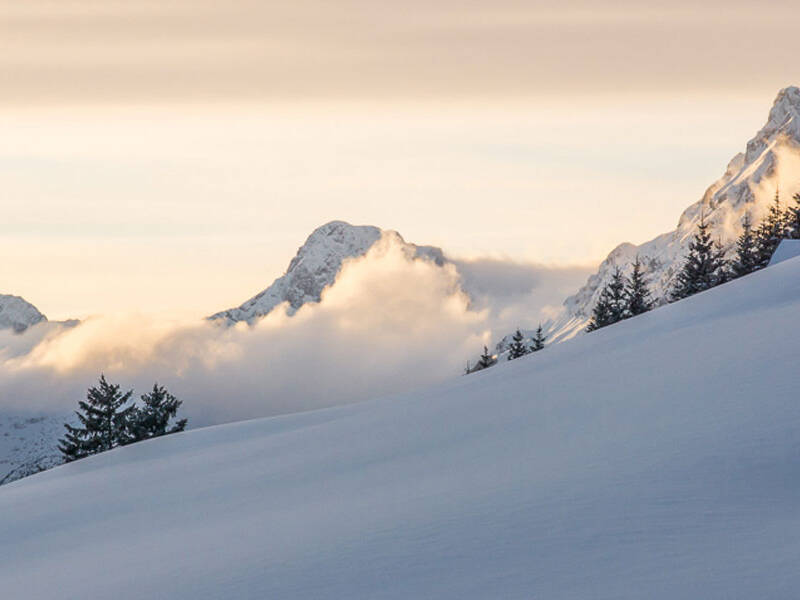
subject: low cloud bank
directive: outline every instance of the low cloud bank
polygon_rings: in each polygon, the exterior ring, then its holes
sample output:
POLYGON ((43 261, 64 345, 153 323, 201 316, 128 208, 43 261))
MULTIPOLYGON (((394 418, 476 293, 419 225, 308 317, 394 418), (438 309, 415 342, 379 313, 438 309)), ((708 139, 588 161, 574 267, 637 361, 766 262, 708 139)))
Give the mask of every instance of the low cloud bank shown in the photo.
POLYGON ((557 293, 550 289, 562 280, 573 281, 577 274, 496 261, 461 261, 441 268, 425 260, 409 260, 398 246, 382 239, 365 257, 345 263, 335 285, 324 291, 322 303, 306 305, 290 318, 279 308, 251 328, 243 324, 228 328, 206 322, 171 321, 138 315, 121 315, 92 318, 73 328, 38 326, 22 336, 0 340, 0 409, 68 413, 102 372, 112 381, 142 393, 157 380, 186 402, 184 408, 191 427, 326 407, 399 392, 458 375, 467 359, 504 332, 508 322, 530 325, 539 313, 532 301, 540 304, 557 293), (472 299, 461 288, 470 289, 472 299))

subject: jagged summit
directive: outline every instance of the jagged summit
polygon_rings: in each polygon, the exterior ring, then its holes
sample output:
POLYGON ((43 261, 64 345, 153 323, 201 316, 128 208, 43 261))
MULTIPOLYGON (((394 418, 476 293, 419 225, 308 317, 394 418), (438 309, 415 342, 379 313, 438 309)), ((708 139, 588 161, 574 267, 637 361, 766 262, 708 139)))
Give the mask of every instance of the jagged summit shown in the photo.
POLYGON ((5 329, 12 329, 16 332, 20 332, 37 323, 48 320, 34 305, 17 296, 11 295, 0 294, 0 330, 5 329))
MULTIPOLYGON (((766 124, 749 140, 744 151, 731 158, 722 177, 707 188, 701 199, 690 206, 681 214, 676 229, 640 245, 624 243, 616 247, 601 264, 597 272, 589 277, 585 285, 565 300, 562 314, 549 324, 548 331, 551 341, 566 339, 584 331, 601 290, 610 278, 615 266, 627 269, 638 255, 644 264, 654 297, 659 302, 665 302, 675 275, 679 271, 689 243, 702 217, 710 224, 712 236, 721 243, 729 255, 734 252, 735 240, 741 232, 741 221, 748 212, 754 221, 761 220, 778 189, 785 204, 800 188, 800 88, 791 86, 780 90, 769 112, 766 124)), ((496 349, 502 352, 507 344, 505 338, 496 349)))
POLYGON ((292 314, 303 305, 310 302, 319 302, 324 288, 334 283, 344 261, 349 258, 361 257, 381 238, 387 236, 402 246, 409 258, 425 258, 442 266, 446 261, 441 249, 429 246, 419 246, 405 242, 399 233, 372 226, 355 226, 343 221, 335 220, 321 226, 312 232, 291 261, 285 274, 277 279, 267 288, 240 306, 214 314, 208 319, 224 321, 229 324, 244 321, 251 324, 284 302, 289 302, 288 312, 292 314))
POLYGON ((791 86, 781 90, 776 97, 765 124, 746 145, 745 152, 737 154, 728 164, 724 175, 708 188, 701 199, 687 208, 681 215, 676 229, 638 246, 626 243, 615 248, 603 262, 598 270, 576 294, 566 299, 562 316, 553 323, 551 333, 556 338, 565 338, 583 331, 602 288, 609 279, 616 265, 625 268, 639 255, 646 264, 655 298, 661 302, 665 301, 675 275, 679 270, 689 242, 701 218, 710 223, 712 235, 732 254, 736 239, 741 231, 741 221, 748 212, 755 221, 763 217, 778 188, 785 202, 800 189, 800 172, 794 173, 795 165, 800 164, 800 88, 791 86))

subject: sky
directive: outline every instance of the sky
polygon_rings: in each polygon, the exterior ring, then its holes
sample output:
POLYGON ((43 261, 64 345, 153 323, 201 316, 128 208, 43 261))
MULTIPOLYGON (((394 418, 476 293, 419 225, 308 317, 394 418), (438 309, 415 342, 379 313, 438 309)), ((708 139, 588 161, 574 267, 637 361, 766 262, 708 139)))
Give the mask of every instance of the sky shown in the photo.
POLYGON ((398 230, 408 241, 441 246, 452 257, 541 266, 583 268, 599 262, 618 242, 641 242, 674 227, 682 209, 698 199, 764 121, 778 89, 796 83, 796 26, 800 13, 796 2, 641 2, 430 1, 378 2, 347 0, 340 2, 172 1, 0 0, 0 292, 22 295, 54 319, 134 311, 201 316, 239 304, 278 277, 312 229, 334 218, 398 230))

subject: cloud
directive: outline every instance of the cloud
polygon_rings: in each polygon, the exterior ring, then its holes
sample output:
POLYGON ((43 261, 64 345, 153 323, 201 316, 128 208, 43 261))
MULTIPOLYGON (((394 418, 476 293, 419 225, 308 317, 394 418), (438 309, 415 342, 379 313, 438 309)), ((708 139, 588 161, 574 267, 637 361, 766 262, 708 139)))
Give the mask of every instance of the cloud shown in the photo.
POLYGON ((227 328, 204 321, 172 320, 133 314, 93 317, 73 328, 54 326, 34 328, 26 335, 0 340, 16 344, 0 353, 0 408, 67 414, 101 373, 126 388, 134 387, 141 394, 156 380, 185 401, 185 412, 194 426, 308 410, 394 394, 459 375, 467 358, 517 325, 532 326, 568 282, 572 291, 583 278, 583 269, 557 269, 493 259, 462 261, 440 267, 426 260, 410 260, 392 236, 385 236, 363 257, 345 262, 335 284, 324 291, 321 303, 305 305, 290 318, 281 306, 251 328, 243 324, 227 328), (461 287, 471 290, 471 299, 461 287))
POLYGON ((454 1, 385 3, 354 0, 332 3, 304 0, 287 3, 267 3, 251 0, 146 2, 26 1, 0 0, 0 73, 4 82, 4 102, 78 103, 265 99, 464 96, 479 97, 571 92, 663 89, 667 86, 707 89, 767 85, 771 91, 794 74, 790 63, 773 57, 792 55, 797 6, 794 2, 771 2, 769 10, 744 2, 652 2, 570 0, 563 2, 504 0, 492 3, 454 1))
POLYGON ((469 295, 475 308, 488 311, 488 317, 495 339, 517 328, 531 329, 555 316, 560 309, 563 300, 581 286, 589 275, 596 271, 596 266, 577 266, 557 267, 497 258, 481 258, 469 260, 464 259, 454 261, 462 278, 462 285, 469 295))
POLYGON ((36 332, 35 346, 27 353, 7 357, 0 369, 0 397, 5 408, 68 412, 102 371, 111 380, 142 392, 157 379, 184 400, 186 412, 194 426, 337 405, 422 386, 459 373, 464 358, 489 339, 487 311, 471 310, 453 265, 442 268, 421 260, 409 260, 389 237, 374 247, 364 258, 345 263, 336 284, 325 291, 322 303, 303 306, 292 318, 277 309, 252 328, 244 325, 228 328, 205 322, 152 319, 139 315, 121 315, 91 318, 73 329, 36 332))

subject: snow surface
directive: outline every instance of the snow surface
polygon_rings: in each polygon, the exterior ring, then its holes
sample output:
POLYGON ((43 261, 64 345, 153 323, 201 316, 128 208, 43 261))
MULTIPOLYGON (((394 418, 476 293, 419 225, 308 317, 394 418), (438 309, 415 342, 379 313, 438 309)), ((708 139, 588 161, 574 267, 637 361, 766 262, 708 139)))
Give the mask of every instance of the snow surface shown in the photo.
POLYGON ((142 443, 47 471, 0 488, 0 578, 4 598, 48 599, 56 598, 282 599, 537 598, 560 599, 792 599, 800 586, 800 409, 795 368, 800 358, 800 258, 795 258, 703 293, 508 363, 413 394, 326 410, 202 429, 142 443))
POLYGON ((800 240, 794 240, 784 239, 779 244, 769 262, 769 267, 795 257, 800 256, 800 240))
POLYGON ((429 246, 418 246, 405 242, 400 234, 394 231, 385 231, 373 226, 354 226, 342 221, 332 221, 316 229, 299 249, 289 265, 285 274, 277 279, 267 288, 238 307, 219 312, 208 318, 229 324, 244 321, 250 324, 264 316, 283 303, 288 303, 287 313, 292 314, 307 302, 320 302, 323 289, 333 284, 345 260, 364 256, 373 245, 384 236, 390 237, 406 251, 410 259, 421 258, 431 260, 440 266, 446 262, 441 249, 429 246))
POLYGON ((24 331, 29 327, 43 321, 47 320, 45 316, 34 306, 19 296, 0 294, 0 330, 5 329, 11 329, 18 333, 24 331))
MULTIPOLYGON (((767 122, 747 144, 745 152, 737 154, 729 163, 723 176, 709 187, 701 199, 687 208, 680 217, 677 228, 640 245, 624 243, 615 248, 601 264, 596 274, 590 276, 585 285, 564 301, 564 310, 546 329, 552 342, 565 339, 584 332, 603 287, 610 280, 616 265, 628 273, 637 255, 643 261, 656 302, 665 302, 676 274, 680 270, 690 242, 702 217, 709 223, 711 236, 722 244, 729 256, 735 255, 735 242, 742 230, 741 223, 747 213, 756 224, 765 215, 778 189, 785 207, 794 193, 800 191, 800 87, 787 87, 779 92, 769 113, 767 122)), ((503 351, 507 342, 505 338, 498 347, 498 351, 503 351)))

